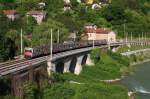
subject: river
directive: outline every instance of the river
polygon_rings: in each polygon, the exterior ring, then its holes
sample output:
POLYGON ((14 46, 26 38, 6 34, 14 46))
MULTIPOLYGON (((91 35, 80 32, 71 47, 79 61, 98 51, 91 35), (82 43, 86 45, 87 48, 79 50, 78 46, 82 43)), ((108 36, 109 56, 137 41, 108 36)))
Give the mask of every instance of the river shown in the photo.
POLYGON ((122 80, 121 83, 128 87, 129 89, 129 90, 133 91, 137 91, 138 92, 137 97, 137 99, 150 99, 150 62, 147 62, 139 65, 137 65, 136 72, 135 70, 134 74, 131 75, 122 80))

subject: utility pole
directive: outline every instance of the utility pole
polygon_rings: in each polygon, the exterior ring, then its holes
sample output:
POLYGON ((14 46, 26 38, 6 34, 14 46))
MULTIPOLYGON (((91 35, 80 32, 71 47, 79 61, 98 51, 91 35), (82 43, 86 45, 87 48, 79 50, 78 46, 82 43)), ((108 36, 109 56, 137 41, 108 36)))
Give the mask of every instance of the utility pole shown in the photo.
POLYGON ((94 44, 94 37, 93 40, 93 49, 95 47, 94 44))
POLYGON ((53 46, 53 34, 52 36, 53 30, 51 28, 51 38, 50 51, 50 60, 52 60, 52 56, 53 46))
POLYGON ((142 48, 144 45, 144 33, 142 31, 142 48))
POLYGON ((22 58, 23 50, 23 44, 22 31, 22 27, 21 29, 21 43, 20 41, 21 47, 21 56, 22 58))
POLYGON ((139 42, 140 40, 140 33, 139 35, 139 42))
POLYGON ((131 31, 131 42, 133 40, 132 33, 131 31))
POLYGON ((144 34, 144 39, 145 45, 147 45, 146 40, 146 31, 144 34))
POLYGON ((57 39, 57 43, 59 43, 59 38, 60 32, 58 28, 57 39))
POLYGON ((94 29, 93 32, 94 35, 95 34, 94 36, 93 34, 93 44, 93 48, 95 48, 95 43, 94 45, 95 41, 94 40, 95 40, 96 30, 95 26, 93 29, 94 29))
POLYGON ((49 55, 48 60, 47 65, 48 63, 47 69, 48 75, 50 78, 52 70, 53 69, 52 64, 52 30, 51 28, 50 35, 51 36, 50 39, 51 39, 50 42, 50 50, 49 48, 50 52, 50 57, 49 55))
POLYGON ((147 33, 145 31, 145 42, 147 39, 147 33))
POLYGON ((74 43, 76 40, 76 33, 74 33, 74 43))
POLYGON ((142 40, 144 40, 144 36, 142 31, 142 40))
POLYGON ((127 45, 128 37, 128 33, 126 33, 126 43, 127 45))
POLYGON ((124 21, 124 40, 126 36, 125 25, 125 19, 124 21))

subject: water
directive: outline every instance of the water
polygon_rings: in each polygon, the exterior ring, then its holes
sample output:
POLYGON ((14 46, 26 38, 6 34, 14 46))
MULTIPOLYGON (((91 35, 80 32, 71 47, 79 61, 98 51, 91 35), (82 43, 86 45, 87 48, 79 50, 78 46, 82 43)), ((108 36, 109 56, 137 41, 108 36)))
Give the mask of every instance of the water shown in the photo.
POLYGON ((142 63, 144 64, 137 65, 137 69, 135 73, 134 74, 127 77, 123 80, 120 82, 122 83, 129 88, 130 91, 134 91, 138 92, 137 97, 137 99, 150 99, 150 62, 146 62, 148 63, 142 63))

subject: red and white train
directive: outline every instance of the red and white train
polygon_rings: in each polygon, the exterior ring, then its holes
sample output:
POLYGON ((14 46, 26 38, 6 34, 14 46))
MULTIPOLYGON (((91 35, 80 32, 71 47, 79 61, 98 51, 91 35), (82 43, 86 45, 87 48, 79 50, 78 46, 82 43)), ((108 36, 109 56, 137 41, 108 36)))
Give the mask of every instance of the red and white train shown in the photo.
MULTIPOLYGON (((58 43, 60 44, 54 43, 53 46, 53 53, 57 53, 66 51, 76 49, 84 48, 93 46, 93 41, 82 41, 82 42, 66 43, 58 43)), ((46 44, 48 45, 44 45, 31 48, 27 47, 29 48, 25 48, 24 52, 24 56, 26 59, 30 59, 38 57, 45 56, 49 54, 50 54, 50 44, 46 44)), ((105 40, 96 40, 98 41, 94 41, 94 45, 96 46, 105 45, 107 44, 107 41, 105 40)))

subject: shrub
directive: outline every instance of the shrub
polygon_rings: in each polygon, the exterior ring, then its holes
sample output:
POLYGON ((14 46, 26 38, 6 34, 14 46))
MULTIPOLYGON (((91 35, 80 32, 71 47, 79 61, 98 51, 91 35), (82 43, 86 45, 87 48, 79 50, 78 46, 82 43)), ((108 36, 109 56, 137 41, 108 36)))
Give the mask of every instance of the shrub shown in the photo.
POLYGON ((44 89, 44 92, 43 99, 49 99, 47 98, 54 99, 71 99, 71 97, 75 94, 74 90, 65 85, 64 85, 61 83, 54 83, 56 84, 52 84, 50 88, 48 88, 44 89))
POLYGON ((98 48, 94 49, 91 51, 91 59, 95 62, 93 63, 97 63, 100 59, 100 49, 98 48))
POLYGON ((24 98, 27 99, 36 99, 37 95, 38 95, 38 91, 37 86, 35 83, 31 82, 26 82, 23 84, 24 98))

